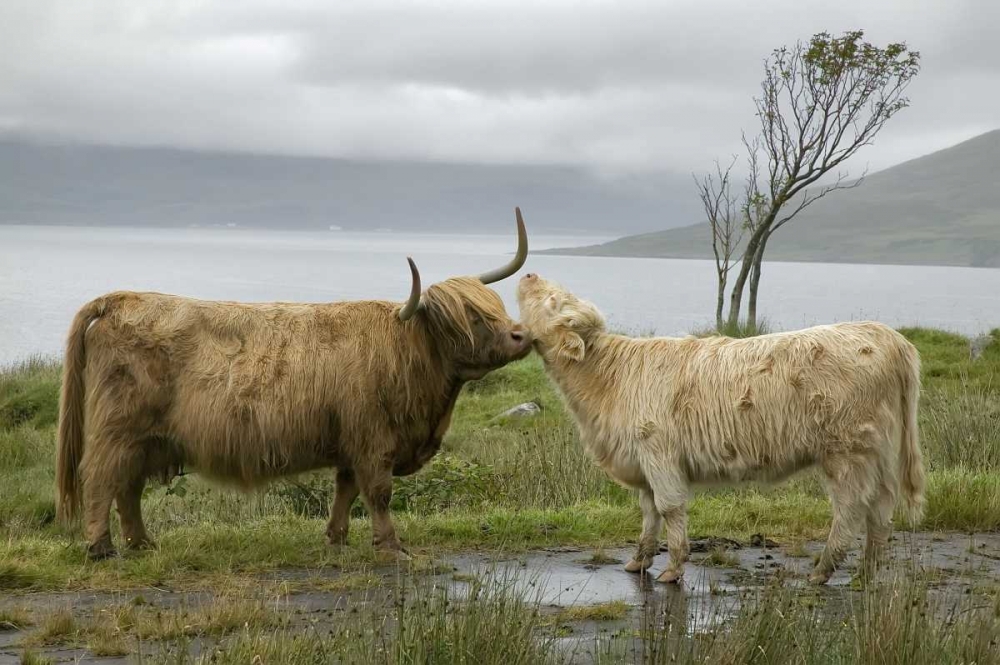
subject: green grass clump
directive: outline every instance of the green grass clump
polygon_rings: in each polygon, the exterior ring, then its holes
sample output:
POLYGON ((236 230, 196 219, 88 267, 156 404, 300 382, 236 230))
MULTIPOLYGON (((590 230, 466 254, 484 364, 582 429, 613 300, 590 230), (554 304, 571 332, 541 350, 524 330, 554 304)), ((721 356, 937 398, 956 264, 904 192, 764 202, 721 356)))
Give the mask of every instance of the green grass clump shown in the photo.
POLYGON ((242 631, 197 659, 181 654, 164 655, 162 663, 209 663, 224 665, 254 662, 300 664, 335 662, 366 664, 417 663, 507 665, 555 663, 559 660, 553 639, 542 631, 544 624, 537 603, 527 602, 521 594, 511 592, 510 581, 495 581, 487 585, 475 585, 464 598, 454 598, 441 589, 413 586, 411 581, 403 580, 395 604, 387 608, 376 606, 362 613, 352 613, 339 618, 329 630, 304 632, 285 628, 265 631, 253 628, 242 631))
POLYGON ((63 644, 75 638, 79 630, 79 626, 73 614, 68 608, 51 611, 45 616, 36 629, 24 640, 23 645, 34 647, 63 644))
POLYGON ((30 614, 22 608, 16 607, 10 608, 0 608, 0 631, 21 630, 28 626, 32 625, 32 619, 30 614))
MULTIPOLYGON (((206 600, 197 604, 163 608, 140 602, 131 602, 97 608, 92 617, 77 618, 68 608, 47 613, 37 628, 22 641, 25 647, 84 646, 96 657, 112 657, 125 655, 133 651, 132 646, 141 642, 176 642, 183 639, 208 637, 217 638, 241 631, 261 631, 280 628, 288 624, 289 616, 278 612, 278 603, 252 593, 253 589, 226 588, 206 600)), ((31 622, 20 616, 18 627, 23 627, 31 622)))
POLYGON ((691 333, 698 337, 721 336, 741 339, 769 334, 775 331, 767 319, 759 319, 755 325, 751 325, 748 321, 744 320, 733 323, 726 321, 719 327, 710 327, 696 330, 691 333))
POLYGON ((555 617, 555 623, 591 621, 619 621, 624 619, 628 614, 630 607, 626 602, 619 600, 591 605, 583 605, 567 608, 559 612, 555 617))
POLYGON ((122 604, 99 613, 87 628, 87 633, 92 637, 103 638, 107 636, 134 637, 144 641, 173 641, 184 638, 227 635, 242 630, 262 630, 280 627, 288 620, 276 611, 276 604, 258 596, 252 596, 247 590, 231 591, 220 592, 217 596, 195 605, 168 609, 133 603, 122 604))
POLYGON ((715 547, 699 562, 703 565, 731 568, 738 568, 740 562, 738 556, 721 547, 715 547))
POLYGON ((129 643, 125 635, 110 624, 101 623, 94 626, 89 630, 86 643, 86 647, 94 656, 110 658, 124 656, 130 653, 129 643))
POLYGON ((0 373, 0 430, 11 430, 23 425, 36 429, 45 429, 57 423, 58 409, 58 399, 61 376, 61 365, 51 360, 33 358, 16 365, 0 373))
POLYGON ((44 587, 46 582, 45 576, 34 566, 11 559, 0 563, 0 590, 26 590, 44 587))
POLYGON ((22 652, 21 661, 21 665, 53 665, 54 661, 52 659, 39 655, 31 649, 26 649, 22 652))

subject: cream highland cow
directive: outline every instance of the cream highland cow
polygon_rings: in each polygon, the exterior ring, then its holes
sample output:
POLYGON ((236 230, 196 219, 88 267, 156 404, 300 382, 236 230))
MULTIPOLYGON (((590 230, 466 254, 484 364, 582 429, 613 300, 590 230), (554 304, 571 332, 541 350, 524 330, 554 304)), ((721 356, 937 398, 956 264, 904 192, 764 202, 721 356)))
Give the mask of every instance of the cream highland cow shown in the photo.
POLYGON ((638 489, 644 524, 636 555, 625 567, 631 573, 648 569, 657 551, 660 528, 665 523, 670 562, 657 579, 663 583, 680 580, 689 550, 686 531, 686 505, 692 486, 778 480, 815 465, 823 471, 832 503, 833 519, 826 546, 809 579, 816 584, 827 582, 864 522, 867 532, 865 564, 874 563, 887 543, 899 488, 903 495, 911 523, 919 520, 923 509, 924 474, 916 421, 920 384, 918 352, 904 337, 882 324, 871 322, 837 324, 740 340, 728 338, 635 338, 609 333, 596 306, 531 273, 520 280, 517 294, 523 323, 528 326, 548 373, 560 390, 577 423, 584 446, 602 468, 620 484, 638 489))

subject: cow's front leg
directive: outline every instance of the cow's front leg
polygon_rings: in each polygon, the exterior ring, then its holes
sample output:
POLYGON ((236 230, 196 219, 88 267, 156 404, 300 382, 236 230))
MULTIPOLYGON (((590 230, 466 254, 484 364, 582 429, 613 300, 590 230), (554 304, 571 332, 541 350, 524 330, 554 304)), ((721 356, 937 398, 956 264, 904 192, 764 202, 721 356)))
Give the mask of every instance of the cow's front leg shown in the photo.
POLYGON ((646 488, 639 491, 639 500, 643 518, 642 531, 635 556, 625 565, 625 571, 634 573, 642 572, 648 569, 652 564, 659 547, 658 539, 662 524, 662 518, 656 507, 653 493, 651 489, 646 488))
POLYGON ((406 554, 397 537, 389 511, 392 493, 392 477, 391 468, 387 466, 372 468, 359 467, 355 469, 355 475, 362 495, 372 519, 373 537, 374 548, 396 553, 406 559, 406 554))
POLYGON ((682 578, 689 553, 689 545, 687 537, 687 509, 688 487, 685 477, 676 469, 660 470, 655 474, 646 474, 654 493, 655 507, 664 520, 666 531, 666 540, 670 556, 670 563, 657 578, 657 582, 670 583, 677 582, 682 578))
POLYGON ((683 575, 684 569, 689 553, 689 545, 687 537, 687 515, 686 504, 682 504, 665 507, 661 509, 666 527, 666 540, 670 556, 670 563, 657 578, 657 582, 674 583, 679 581, 683 575))
POLYGON ((350 520, 350 511, 355 500, 360 493, 353 469, 348 468, 337 470, 335 499, 331 508, 331 514, 326 533, 330 544, 335 546, 345 544, 347 540, 350 520))

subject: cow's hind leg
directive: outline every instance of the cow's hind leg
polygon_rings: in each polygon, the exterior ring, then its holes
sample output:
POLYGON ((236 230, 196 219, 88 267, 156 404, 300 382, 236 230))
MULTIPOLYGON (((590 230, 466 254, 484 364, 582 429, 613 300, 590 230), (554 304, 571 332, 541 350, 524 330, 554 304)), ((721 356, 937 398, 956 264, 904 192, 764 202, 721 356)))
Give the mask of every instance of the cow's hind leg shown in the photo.
POLYGON ((87 543, 87 557, 92 560, 99 560, 118 555, 111 540, 109 513, 114 496, 113 489, 101 486, 101 476, 97 474, 86 474, 90 477, 84 481, 83 494, 84 518, 84 532, 87 543))
POLYGON ((892 527, 891 522, 896 502, 896 493, 897 481, 888 464, 883 463, 878 479, 875 492, 868 507, 866 523, 866 541, 863 561, 865 574, 870 575, 876 571, 880 562, 884 559, 892 527))
POLYGON ((152 549, 154 545, 145 528, 141 510, 141 501, 143 490, 145 486, 145 477, 139 475, 120 489, 116 497, 116 505, 119 513, 123 539, 126 547, 133 550, 152 549))
POLYGON ((359 494, 359 490, 353 470, 349 468, 338 469, 336 480, 336 492, 326 533, 330 544, 335 545, 345 544, 347 540, 349 527, 351 507, 359 494))
POLYGON ((874 497, 878 478, 877 463, 869 456, 862 454, 834 456, 823 462, 831 500, 833 517, 826 545, 809 579, 812 584, 823 584, 827 582, 836 568, 843 560, 868 511, 868 507, 874 497))
POLYGON ((392 476, 391 469, 387 467, 377 467, 373 468, 361 466, 355 469, 356 478, 362 495, 372 519, 373 537, 373 544, 376 549, 397 553, 401 558, 405 558, 406 554, 397 537, 389 511, 392 493, 392 476))
MULTIPOLYGON (((129 495, 130 499, 124 502, 127 514, 132 506, 129 484, 141 471, 141 460, 133 444, 102 437, 98 435, 90 438, 80 465, 83 482, 84 529, 88 545, 88 557, 94 561, 117 555, 111 539, 110 526, 110 510, 113 501, 120 496, 129 495)), ((141 490, 134 500, 136 504, 141 496, 141 490)), ((129 527, 134 528, 134 520, 129 527)))
POLYGON ((653 493, 651 489, 646 488, 639 491, 639 499, 643 518, 641 535, 636 554, 625 566, 625 571, 634 573, 644 571, 652 565, 654 557, 658 553, 659 541, 659 535, 662 528, 662 518, 656 507, 653 493))

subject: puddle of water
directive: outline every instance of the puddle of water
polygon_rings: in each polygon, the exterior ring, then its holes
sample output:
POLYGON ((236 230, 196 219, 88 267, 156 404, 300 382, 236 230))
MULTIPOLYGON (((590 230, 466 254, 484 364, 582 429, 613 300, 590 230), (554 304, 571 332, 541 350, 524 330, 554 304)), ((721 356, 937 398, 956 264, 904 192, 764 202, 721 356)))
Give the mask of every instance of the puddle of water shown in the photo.
MULTIPOLYGON (((631 574, 624 571, 621 564, 595 565, 582 562, 585 553, 581 551, 533 552, 513 559, 497 561, 486 556, 463 556, 448 560, 462 573, 473 576, 485 583, 490 582, 506 585, 529 602, 536 602, 543 607, 564 608, 603 604, 619 601, 626 603, 636 614, 644 609, 670 607, 673 615, 684 615, 690 633, 707 631, 731 618, 739 609, 737 593, 741 587, 732 582, 724 569, 690 563, 686 566, 684 578, 680 585, 656 583, 655 578, 660 569, 654 568, 646 574, 631 574)), ((623 561, 629 558, 631 550, 620 549, 604 552, 623 561)), ((453 582, 454 591, 460 598, 468 585, 453 582)))

